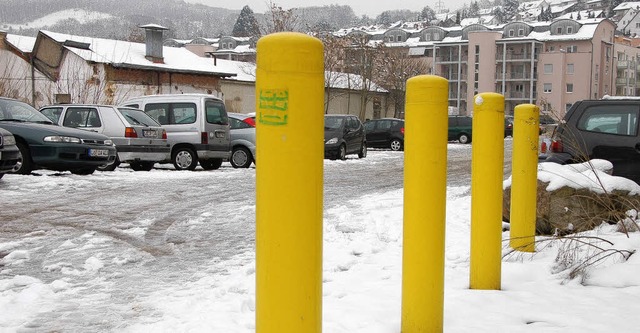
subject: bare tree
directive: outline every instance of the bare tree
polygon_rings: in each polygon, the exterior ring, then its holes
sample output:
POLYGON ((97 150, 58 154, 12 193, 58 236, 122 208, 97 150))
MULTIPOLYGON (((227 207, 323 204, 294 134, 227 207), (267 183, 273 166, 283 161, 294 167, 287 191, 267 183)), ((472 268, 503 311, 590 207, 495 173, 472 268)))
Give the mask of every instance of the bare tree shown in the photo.
POLYGON ((298 31, 298 17, 293 8, 286 10, 272 1, 267 2, 268 10, 265 14, 265 22, 262 28, 263 36, 271 33, 289 31, 298 31))
POLYGON ((347 80, 346 74, 342 72, 342 66, 345 55, 345 49, 347 46, 347 42, 345 39, 337 37, 331 34, 316 34, 322 40, 324 47, 325 88, 325 113, 329 113, 330 105, 332 100, 344 94, 345 93, 340 93, 341 89, 337 89, 347 80))
POLYGON ((358 75, 356 76, 349 76, 350 86, 359 91, 360 103, 359 118, 364 121, 366 114, 366 106, 373 96, 372 89, 374 87, 373 80, 377 75, 378 67, 378 58, 382 56, 380 51, 381 47, 380 44, 370 44, 368 36, 361 34, 357 34, 347 38, 349 45, 345 50, 345 61, 347 62, 346 71, 358 75))
POLYGON ((373 79, 389 92, 390 99, 394 106, 395 113, 395 117, 400 117, 404 110, 406 82, 411 77, 427 73, 430 66, 429 61, 422 58, 414 58, 410 57, 407 48, 392 48, 383 46, 379 48, 382 55, 377 58, 377 68, 376 75, 373 79))

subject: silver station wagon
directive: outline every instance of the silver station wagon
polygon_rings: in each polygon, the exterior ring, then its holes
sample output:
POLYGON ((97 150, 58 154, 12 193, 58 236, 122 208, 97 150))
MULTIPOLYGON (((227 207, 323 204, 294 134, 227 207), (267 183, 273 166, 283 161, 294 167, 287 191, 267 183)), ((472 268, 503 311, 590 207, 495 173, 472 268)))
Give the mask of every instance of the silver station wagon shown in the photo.
POLYGON ((54 105, 41 108, 40 112, 56 123, 62 126, 88 130, 108 136, 116 146, 117 152, 117 158, 115 163, 98 169, 105 171, 112 171, 121 163, 128 163, 134 171, 148 171, 152 169, 155 163, 162 162, 170 157, 170 149, 167 139, 166 130, 160 126, 157 122, 142 111, 134 108, 112 106, 108 105, 72 104, 64 104, 62 105, 54 105))

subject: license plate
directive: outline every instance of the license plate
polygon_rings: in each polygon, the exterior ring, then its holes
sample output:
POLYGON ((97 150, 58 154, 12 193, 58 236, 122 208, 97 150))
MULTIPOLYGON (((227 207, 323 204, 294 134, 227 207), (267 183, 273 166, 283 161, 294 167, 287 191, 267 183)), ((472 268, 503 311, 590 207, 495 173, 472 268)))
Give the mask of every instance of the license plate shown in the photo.
POLYGON ((88 154, 89 152, 89 156, 94 157, 108 157, 109 155, 109 151, 105 149, 89 149, 88 154))
POLYGON ((146 137, 156 137, 156 131, 154 130, 143 130, 143 136, 146 137))

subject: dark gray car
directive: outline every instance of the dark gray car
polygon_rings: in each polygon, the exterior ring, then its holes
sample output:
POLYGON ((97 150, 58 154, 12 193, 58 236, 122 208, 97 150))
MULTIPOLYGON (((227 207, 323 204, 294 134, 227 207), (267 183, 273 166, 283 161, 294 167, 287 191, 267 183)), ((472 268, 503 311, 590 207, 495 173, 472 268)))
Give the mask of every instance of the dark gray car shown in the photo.
POLYGON ((363 125, 357 116, 349 115, 333 115, 325 115, 324 119, 325 153, 325 158, 334 159, 339 159, 344 160, 348 154, 357 154, 359 158, 365 158, 367 154, 367 148, 365 130, 363 125))
POLYGON ((20 156, 14 172, 21 174, 28 174, 35 169, 49 169, 59 171, 70 171, 75 174, 91 174, 99 167, 114 163, 116 158, 116 149, 111 139, 104 135, 87 131, 64 127, 57 125, 30 105, 16 100, 5 98, 0 98, 0 128, 4 128, 14 135, 20 156))
POLYGON ((15 137, 8 131, 4 129, 0 128, 0 178, 4 177, 4 174, 13 170, 18 162, 20 156, 19 151, 16 145, 15 137))

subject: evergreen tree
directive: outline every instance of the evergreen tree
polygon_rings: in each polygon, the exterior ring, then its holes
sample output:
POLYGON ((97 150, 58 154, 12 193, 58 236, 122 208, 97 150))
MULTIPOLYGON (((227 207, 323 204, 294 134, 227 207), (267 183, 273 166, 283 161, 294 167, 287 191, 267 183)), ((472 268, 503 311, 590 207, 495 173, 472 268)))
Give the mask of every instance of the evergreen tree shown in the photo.
POLYGON ((247 4, 242 9, 232 31, 232 36, 237 37, 251 37, 260 35, 260 29, 257 21, 255 17, 253 12, 247 4))
POLYGON ((472 1, 469 8, 468 13, 468 17, 478 17, 479 15, 480 8, 478 2, 476 1, 472 1))
POLYGON ((456 17, 455 21, 457 25, 458 23, 458 26, 461 22, 461 16, 459 11, 457 12, 456 13, 456 17))
POLYGON ((420 20, 430 22, 436 19, 436 14, 434 10, 428 6, 425 6, 422 10, 420 14, 420 20))
POLYGON ((518 10, 519 4, 518 0, 504 0, 503 3, 504 18, 507 20, 511 20, 515 16, 518 14, 518 10))
POLYGON ((610 0, 609 5, 607 9, 607 18, 611 18, 614 14, 614 12, 613 10, 619 5, 625 1, 623 0, 610 0))
POLYGON ((545 21, 551 21, 553 19, 553 15, 551 10, 551 6, 549 5, 546 10, 545 13, 545 21))
POLYGON ((499 23, 503 23, 505 22, 504 18, 504 14, 500 7, 497 7, 492 13, 495 17, 497 22, 499 23))

